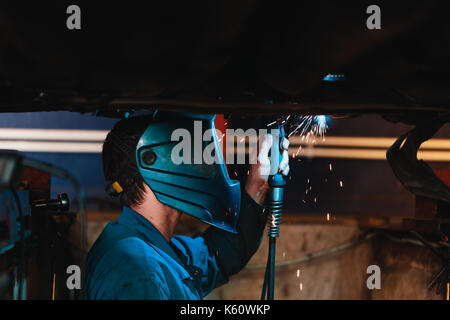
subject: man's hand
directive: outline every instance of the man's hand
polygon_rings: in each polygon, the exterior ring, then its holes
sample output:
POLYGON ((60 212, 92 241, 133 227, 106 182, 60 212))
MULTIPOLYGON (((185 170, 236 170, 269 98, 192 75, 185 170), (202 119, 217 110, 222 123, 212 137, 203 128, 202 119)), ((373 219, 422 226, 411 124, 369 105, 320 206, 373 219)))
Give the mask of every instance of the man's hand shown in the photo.
MULTIPOLYGON (((270 171, 270 165, 269 152, 271 148, 273 139, 272 134, 266 134, 259 142, 259 154, 257 154, 256 150, 252 150, 252 154, 251 156, 253 160, 257 157, 256 163, 251 165, 250 168, 245 187, 246 192, 259 204, 263 203, 269 188, 268 182, 268 174, 270 171)), ((289 140, 284 137, 281 144, 282 158, 278 170, 280 172, 285 176, 287 176, 289 172, 289 156, 288 154, 289 140)))

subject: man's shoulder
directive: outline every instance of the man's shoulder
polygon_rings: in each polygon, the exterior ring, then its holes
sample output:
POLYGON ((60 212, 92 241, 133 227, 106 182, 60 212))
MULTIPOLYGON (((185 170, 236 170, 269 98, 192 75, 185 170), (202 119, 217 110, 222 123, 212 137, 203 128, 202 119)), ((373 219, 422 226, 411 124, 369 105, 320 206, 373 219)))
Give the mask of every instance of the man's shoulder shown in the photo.
POLYGON ((160 259, 155 249, 136 236, 128 236, 110 244, 109 249, 101 254, 95 254, 97 260, 93 264, 91 271, 88 276, 87 283, 87 295, 89 299, 160 299, 168 295, 165 288, 160 285, 165 282, 165 276, 160 259))
POLYGON ((138 270, 147 272, 151 270, 156 270, 159 264, 159 257, 156 250, 150 245, 141 239, 135 234, 120 226, 114 223, 110 223, 105 228, 92 247, 88 256, 88 269, 96 269, 104 267, 111 268, 120 268, 121 265, 127 268, 135 267, 138 270))
POLYGON ((156 267, 158 256, 156 249, 134 234, 121 234, 121 235, 114 237, 108 241, 102 249, 104 257, 107 259, 114 259, 117 263, 137 266, 142 265, 147 266, 150 264, 156 267))
POLYGON ((194 237, 192 237, 181 235, 174 235, 172 238, 172 242, 184 256, 188 259, 188 263, 196 265, 203 265, 211 254, 203 236, 199 235, 194 237))

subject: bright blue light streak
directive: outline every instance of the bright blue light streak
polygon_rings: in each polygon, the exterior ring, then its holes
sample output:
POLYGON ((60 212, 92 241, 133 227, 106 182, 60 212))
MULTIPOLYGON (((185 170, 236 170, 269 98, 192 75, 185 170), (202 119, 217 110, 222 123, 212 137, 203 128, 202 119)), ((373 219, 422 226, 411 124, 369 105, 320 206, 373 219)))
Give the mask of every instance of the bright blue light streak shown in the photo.
POLYGON ((327 74, 323 79, 323 81, 333 82, 338 81, 344 81, 345 79, 345 75, 343 74, 327 74))

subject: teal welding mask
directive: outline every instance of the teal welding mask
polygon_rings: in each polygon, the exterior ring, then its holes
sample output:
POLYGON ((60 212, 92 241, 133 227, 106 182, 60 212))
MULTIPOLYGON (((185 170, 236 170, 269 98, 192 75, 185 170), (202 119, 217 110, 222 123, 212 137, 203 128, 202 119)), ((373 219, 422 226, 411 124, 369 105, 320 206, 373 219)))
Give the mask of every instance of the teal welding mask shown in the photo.
POLYGON ((160 202, 223 230, 236 233, 236 225, 239 217, 241 194, 239 181, 230 179, 224 161, 220 143, 214 125, 214 115, 175 114, 169 115, 165 114, 156 117, 148 126, 138 142, 136 149, 136 162, 141 175, 160 202))

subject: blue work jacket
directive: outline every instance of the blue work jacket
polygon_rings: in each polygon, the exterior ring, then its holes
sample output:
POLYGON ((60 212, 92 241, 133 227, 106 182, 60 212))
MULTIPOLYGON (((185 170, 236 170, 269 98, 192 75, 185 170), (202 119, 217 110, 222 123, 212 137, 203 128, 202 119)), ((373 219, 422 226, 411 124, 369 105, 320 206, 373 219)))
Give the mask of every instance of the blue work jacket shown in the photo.
POLYGON ((138 213, 125 206, 118 220, 107 225, 89 252, 83 271, 85 276, 84 291, 85 299, 157 299, 196 300, 201 299, 212 290, 228 281, 229 276, 238 272, 245 266, 260 244, 267 216, 262 208, 247 194, 243 191, 240 215, 237 227, 238 234, 234 234, 212 227, 199 236, 193 237, 174 235, 169 243, 150 222, 138 213))

